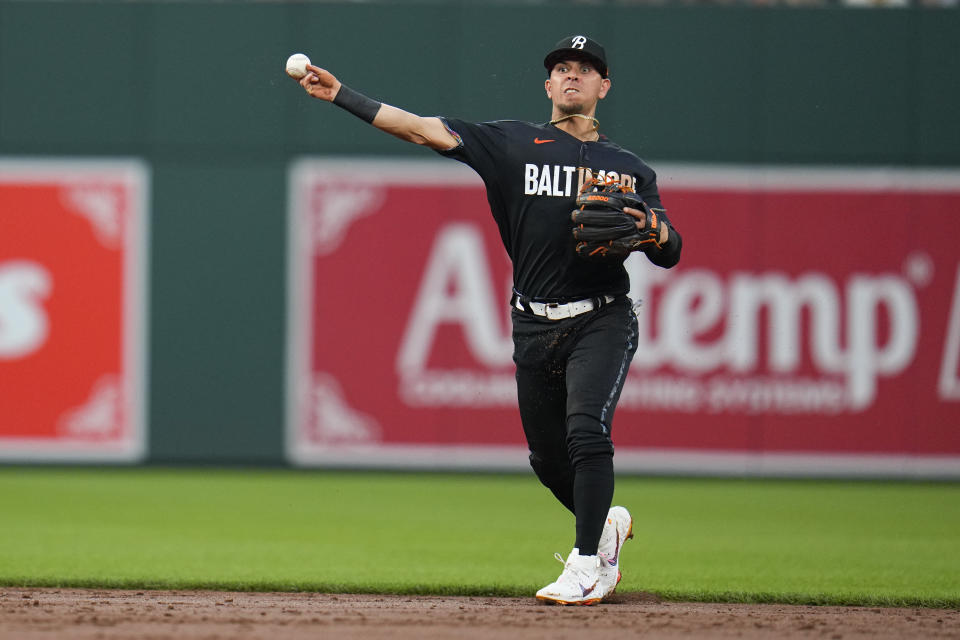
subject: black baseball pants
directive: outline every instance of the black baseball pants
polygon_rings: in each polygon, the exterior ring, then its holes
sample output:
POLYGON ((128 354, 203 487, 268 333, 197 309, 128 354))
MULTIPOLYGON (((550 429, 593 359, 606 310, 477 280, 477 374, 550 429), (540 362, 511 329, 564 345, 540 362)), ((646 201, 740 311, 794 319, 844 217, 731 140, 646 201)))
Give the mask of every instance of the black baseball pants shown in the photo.
POLYGON ((582 555, 594 555, 614 492, 612 425, 614 411, 637 345, 637 320, 628 297, 622 296, 598 309, 570 319, 551 320, 518 310, 512 312, 514 349, 520 414, 529 448, 531 465, 539 479, 576 517, 576 546, 582 555))

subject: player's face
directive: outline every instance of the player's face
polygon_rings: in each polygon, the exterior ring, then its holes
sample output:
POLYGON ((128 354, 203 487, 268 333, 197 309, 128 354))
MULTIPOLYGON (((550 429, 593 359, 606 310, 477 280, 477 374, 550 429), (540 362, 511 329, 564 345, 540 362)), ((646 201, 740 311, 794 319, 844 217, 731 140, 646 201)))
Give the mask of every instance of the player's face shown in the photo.
POLYGON ((610 86, 610 80, 602 77, 592 64, 586 61, 568 60, 555 64, 545 84, 547 95, 553 103, 556 110, 563 114, 582 113, 592 113, 598 101, 605 96, 610 86))

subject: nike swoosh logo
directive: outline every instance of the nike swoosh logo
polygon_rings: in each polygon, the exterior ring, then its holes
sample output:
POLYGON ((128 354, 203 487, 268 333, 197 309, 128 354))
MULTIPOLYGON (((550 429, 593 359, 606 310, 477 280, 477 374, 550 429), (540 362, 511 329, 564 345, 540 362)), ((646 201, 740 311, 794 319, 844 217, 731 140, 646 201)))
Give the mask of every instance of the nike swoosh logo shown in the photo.
POLYGON ((555 142, 555 140, 553 139, 539 139, 538 137, 534 139, 534 143, 537 144, 542 144, 551 142, 555 142))
POLYGON ((611 519, 607 521, 613 526, 615 530, 616 540, 616 545, 615 550, 611 557, 608 558, 608 564, 611 566, 616 566, 618 561, 619 554, 621 546, 621 541, 619 536, 619 532, 616 525, 611 519))
POLYGON ((620 549, 620 542, 619 535, 617 535, 617 544, 614 553, 608 562, 612 567, 617 565, 620 549))
POLYGON ((596 587, 599 581, 592 583, 592 585, 588 587, 584 587, 582 583, 579 584, 582 592, 582 596, 586 596, 592 592, 596 587))

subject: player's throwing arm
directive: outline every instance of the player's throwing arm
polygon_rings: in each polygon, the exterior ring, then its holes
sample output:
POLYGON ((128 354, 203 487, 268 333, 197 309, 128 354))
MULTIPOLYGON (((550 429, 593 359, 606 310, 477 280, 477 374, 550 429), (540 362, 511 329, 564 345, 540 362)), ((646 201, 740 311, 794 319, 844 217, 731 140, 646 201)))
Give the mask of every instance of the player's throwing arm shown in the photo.
POLYGON ((333 103, 381 130, 403 140, 435 149, 452 149, 459 142, 446 128, 439 118, 431 117, 423 117, 374 100, 354 90, 340 82, 332 73, 312 64, 304 54, 294 54, 287 62, 287 73, 297 80, 307 93, 314 98, 333 103))

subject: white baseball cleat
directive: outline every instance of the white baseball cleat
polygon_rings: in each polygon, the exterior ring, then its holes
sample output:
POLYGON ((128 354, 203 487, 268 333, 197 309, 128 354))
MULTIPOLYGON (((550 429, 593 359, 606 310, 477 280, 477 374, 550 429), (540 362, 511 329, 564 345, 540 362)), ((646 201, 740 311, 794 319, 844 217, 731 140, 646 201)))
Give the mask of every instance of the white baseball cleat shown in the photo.
POLYGON ((600 575, 603 597, 613 594, 622 577, 619 566, 620 552, 625 541, 633 537, 631 515, 624 507, 615 506, 610 508, 601 536, 598 548, 598 556, 600 560, 600 575))
POLYGON ((565 561, 559 553, 555 554, 556 559, 564 565, 564 570, 556 581, 539 590, 536 595, 536 599, 563 605, 591 605, 600 601, 604 595, 601 585, 600 574, 600 560, 598 556, 580 556, 578 548, 574 548, 565 561))

